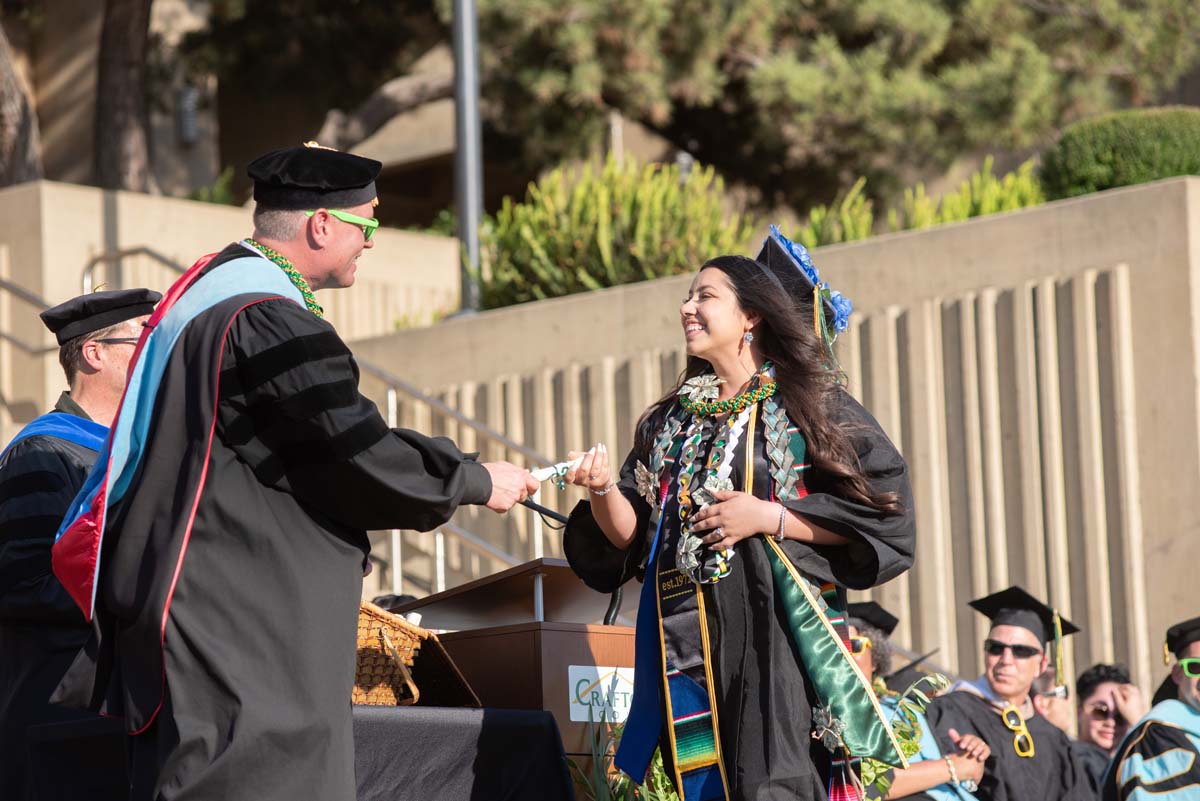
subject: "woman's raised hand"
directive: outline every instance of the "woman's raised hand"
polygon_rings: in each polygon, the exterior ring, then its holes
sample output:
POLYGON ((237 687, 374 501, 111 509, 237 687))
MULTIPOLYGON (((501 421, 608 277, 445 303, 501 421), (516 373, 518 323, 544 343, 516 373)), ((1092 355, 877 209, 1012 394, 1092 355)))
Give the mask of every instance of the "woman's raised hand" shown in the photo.
POLYGON ((770 533, 778 530, 780 506, 743 492, 723 491, 713 494, 717 501, 697 511, 691 516, 692 530, 698 535, 709 532, 700 539, 714 551, 732 547, 734 543, 760 533, 770 533))
POLYGON ((568 458, 571 462, 582 456, 579 465, 568 469, 564 480, 568 483, 587 488, 590 493, 604 495, 611 489, 614 483, 612 476, 607 448, 603 443, 598 443, 586 452, 568 452, 568 458))

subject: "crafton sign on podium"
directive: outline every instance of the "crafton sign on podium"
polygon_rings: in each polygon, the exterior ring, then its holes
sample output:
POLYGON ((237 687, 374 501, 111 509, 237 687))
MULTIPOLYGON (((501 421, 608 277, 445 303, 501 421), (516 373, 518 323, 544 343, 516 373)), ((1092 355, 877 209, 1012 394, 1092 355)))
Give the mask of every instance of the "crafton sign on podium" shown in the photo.
POLYGON ((588 719, 624 722, 632 696, 636 591, 614 625, 602 625, 611 598, 586 587, 562 559, 541 558, 393 609, 397 613, 420 612, 422 627, 447 631, 438 637, 485 707, 547 710, 553 714, 560 729, 567 755, 590 756, 588 719))

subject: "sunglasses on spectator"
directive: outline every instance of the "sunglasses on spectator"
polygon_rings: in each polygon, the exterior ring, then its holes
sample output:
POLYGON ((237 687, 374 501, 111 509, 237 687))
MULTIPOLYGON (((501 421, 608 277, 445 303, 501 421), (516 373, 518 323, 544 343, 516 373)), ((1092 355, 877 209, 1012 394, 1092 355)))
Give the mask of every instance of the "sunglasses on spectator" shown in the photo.
POLYGON ((1178 663, 1186 677, 1193 678, 1200 678, 1200 657, 1188 657, 1179 659, 1178 663))
MULTIPOLYGON (((327 213, 337 219, 359 227, 362 231, 364 236, 364 241, 369 241, 379 226, 379 221, 375 218, 366 218, 336 209, 326 209, 327 213)), ((316 213, 315 210, 305 211, 307 217, 311 217, 316 213)))
POLYGON ((1006 643, 989 638, 984 641, 984 649, 985 653, 991 656, 1002 656, 1006 649, 1011 650, 1014 658, 1019 659, 1026 659, 1043 654, 1041 649, 1032 646, 1006 643))
POLYGON ((1030 758, 1034 756, 1035 752, 1034 742, 1024 719, 1016 708, 1008 705, 1001 713, 1004 724, 1008 729, 1014 732, 1013 746, 1016 753, 1019 757, 1030 758))
POLYGON ((1085 714, 1093 720, 1099 722, 1112 718, 1117 726, 1123 726, 1128 723, 1123 716, 1115 710, 1110 708, 1106 703, 1100 702, 1085 708, 1085 714))
POLYGON ((873 648, 872 640, 869 637, 863 636, 851 637, 849 640, 849 649, 852 654, 857 655, 862 653, 867 649, 873 648))

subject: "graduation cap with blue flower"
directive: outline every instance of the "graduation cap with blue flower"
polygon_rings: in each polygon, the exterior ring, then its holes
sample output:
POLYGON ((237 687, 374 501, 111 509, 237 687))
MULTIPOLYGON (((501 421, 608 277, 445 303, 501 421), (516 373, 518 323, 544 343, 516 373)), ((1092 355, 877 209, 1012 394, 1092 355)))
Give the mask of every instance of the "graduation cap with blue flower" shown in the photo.
POLYGON ((802 244, 793 242, 783 235, 777 226, 771 224, 769 232, 756 259, 782 286, 799 304, 811 304, 813 309, 814 330, 832 352, 832 346, 838 335, 848 327, 849 317, 853 310, 853 303, 840 292, 831 289, 827 283, 822 281, 807 249, 802 244))

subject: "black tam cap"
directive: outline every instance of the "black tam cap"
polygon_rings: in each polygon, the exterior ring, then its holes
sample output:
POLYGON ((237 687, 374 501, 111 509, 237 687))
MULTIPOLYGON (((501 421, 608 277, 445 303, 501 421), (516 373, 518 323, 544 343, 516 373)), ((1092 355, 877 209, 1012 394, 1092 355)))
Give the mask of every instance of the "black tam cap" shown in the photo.
POLYGON ((101 291, 77 297, 42 312, 40 317, 47 328, 54 334, 60 346, 70 340, 140 316, 149 315, 161 298, 161 294, 148 289, 136 289, 101 291))
POLYGON ((383 165, 379 161, 319 146, 313 141, 302 146, 275 150, 258 157, 248 165, 247 174, 254 182, 254 199, 261 207, 282 210, 310 210, 320 208, 347 208, 373 201, 377 195, 375 181, 383 165))
POLYGON ((878 629, 890 637, 900 621, 875 601, 859 602, 847 604, 847 616, 852 619, 858 619, 878 629))
POLYGON ((1194 642, 1200 641, 1200 616, 1179 623, 1172 626, 1167 630, 1164 649, 1164 663, 1169 663, 1168 653, 1173 654, 1178 658, 1184 650, 1194 642))
POLYGON ((969 602, 969 606, 991 619, 994 625, 1013 625, 1027 629, 1037 636, 1040 642, 1045 643, 1055 638, 1055 618, 1058 617, 1061 625, 1061 632, 1064 636, 1076 633, 1081 630, 1072 623, 1058 615, 1057 611, 1036 599, 1020 587, 1015 585, 1006 589, 969 602))

